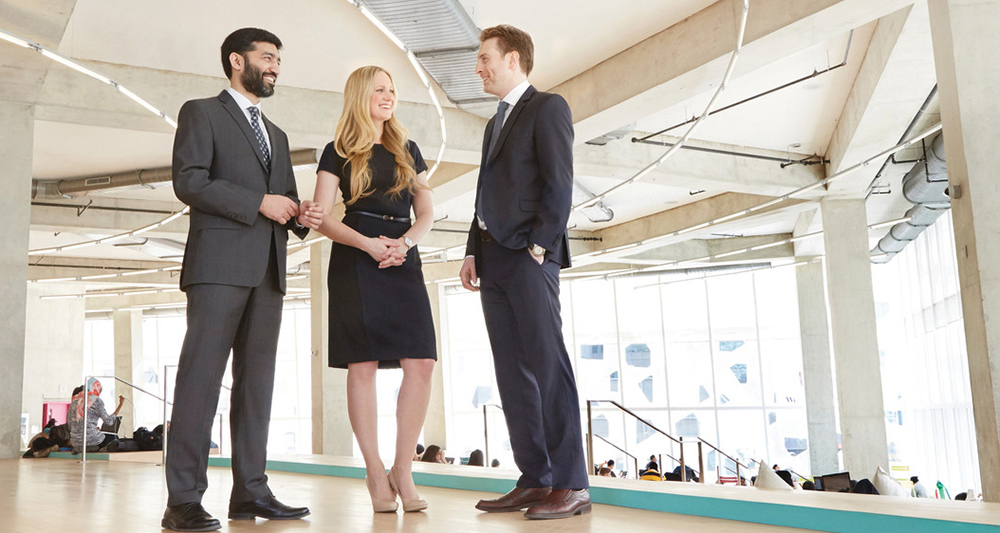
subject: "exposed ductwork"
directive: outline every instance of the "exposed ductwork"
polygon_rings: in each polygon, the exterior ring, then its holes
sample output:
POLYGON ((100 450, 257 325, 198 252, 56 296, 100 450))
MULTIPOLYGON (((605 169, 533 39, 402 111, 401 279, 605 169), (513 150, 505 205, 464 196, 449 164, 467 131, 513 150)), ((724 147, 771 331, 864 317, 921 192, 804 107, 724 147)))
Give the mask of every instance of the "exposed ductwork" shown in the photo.
MULTIPOLYGON (((106 194, 113 191, 142 188, 155 189, 172 180, 171 166, 151 169, 143 169, 101 176, 44 180, 32 180, 32 200, 38 200, 79 197, 84 196, 106 194)), ((296 150, 290 153, 293 167, 315 165, 317 161, 316 149, 296 150)))
POLYGON ((405 2, 394 0, 360 0, 359 3, 369 10, 412 51, 417 60, 444 91, 450 101, 462 108, 497 101, 495 97, 484 92, 481 80, 475 74, 480 30, 458 0, 412 0, 405 2))
POLYGON ((938 134, 925 147, 925 155, 902 179, 902 190, 905 198, 916 205, 906 212, 908 221, 894 225, 871 251, 872 263, 886 263, 928 227, 950 207, 950 199, 948 195, 948 183, 943 134, 938 134))

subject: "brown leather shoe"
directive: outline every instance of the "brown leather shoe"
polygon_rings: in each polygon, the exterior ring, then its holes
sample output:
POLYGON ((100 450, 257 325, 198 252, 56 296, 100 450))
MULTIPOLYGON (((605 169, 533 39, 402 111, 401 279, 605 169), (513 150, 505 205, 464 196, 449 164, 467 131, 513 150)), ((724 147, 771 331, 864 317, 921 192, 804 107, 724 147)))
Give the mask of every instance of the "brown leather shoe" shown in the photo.
POLYGON ((552 491, 544 501, 530 507, 525 514, 526 519, 554 519, 565 518, 580 514, 591 513, 591 501, 588 489, 573 490, 567 489, 558 489, 552 491))
POLYGON ((508 512, 519 511, 544 501, 551 491, 550 487, 538 488, 526 488, 516 487, 506 494, 497 499, 481 500, 476 504, 476 508, 482 511, 491 512, 508 512))

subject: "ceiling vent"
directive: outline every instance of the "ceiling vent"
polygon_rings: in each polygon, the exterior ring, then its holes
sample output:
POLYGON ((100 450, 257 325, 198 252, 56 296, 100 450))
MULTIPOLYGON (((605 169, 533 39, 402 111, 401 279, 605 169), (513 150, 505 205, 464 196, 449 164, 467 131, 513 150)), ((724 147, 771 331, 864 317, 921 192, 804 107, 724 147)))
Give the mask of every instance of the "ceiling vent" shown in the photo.
POLYGON ((458 0, 360 0, 362 4, 376 16, 414 55, 422 66, 445 92, 449 100, 461 108, 495 102, 497 98, 484 92, 481 79, 475 73, 480 31, 458 0))

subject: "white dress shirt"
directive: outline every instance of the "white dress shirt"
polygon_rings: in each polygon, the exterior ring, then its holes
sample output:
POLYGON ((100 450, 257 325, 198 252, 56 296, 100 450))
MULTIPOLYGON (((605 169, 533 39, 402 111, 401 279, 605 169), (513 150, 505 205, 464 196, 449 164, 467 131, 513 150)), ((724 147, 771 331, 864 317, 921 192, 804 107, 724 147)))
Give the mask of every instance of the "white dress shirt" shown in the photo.
MULTIPOLYGON (((507 119, 511 116, 513 109, 530 85, 527 79, 516 86, 504 97, 501 100, 509 104, 509 108, 505 114, 502 121, 499 126, 494 123, 494 128, 498 127, 502 128, 506 123, 507 119)), ((486 231, 486 223, 477 215, 477 222, 480 228, 486 231)))
POLYGON ((252 126, 252 122, 249 107, 255 107, 258 109, 260 118, 259 123, 264 139, 264 140, 268 147, 269 153, 273 154, 273 150, 266 127, 263 121, 263 115, 260 111, 260 104, 253 104, 242 94, 233 88, 231 87, 226 89, 241 109, 248 123, 252 126))

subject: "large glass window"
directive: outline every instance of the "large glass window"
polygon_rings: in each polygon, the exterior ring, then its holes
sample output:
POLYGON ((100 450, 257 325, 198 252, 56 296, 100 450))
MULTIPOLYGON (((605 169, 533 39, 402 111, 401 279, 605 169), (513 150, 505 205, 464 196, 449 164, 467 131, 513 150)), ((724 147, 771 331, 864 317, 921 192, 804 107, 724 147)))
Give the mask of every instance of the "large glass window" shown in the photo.
MULTIPOLYGON (((604 403, 592 405, 595 463, 615 459, 617 471, 626 471, 634 477, 654 455, 662 471, 674 472, 680 458, 680 447, 650 426, 654 426, 676 438, 685 437, 692 442, 683 447, 688 466, 698 469, 697 436, 747 465, 758 460, 786 465, 808 475, 808 452, 794 273, 791 269, 761 273, 749 273, 706 279, 679 279, 673 275, 563 281, 562 286, 565 341, 575 367, 586 429, 586 400, 615 400, 637 415, 638 419, 604 403)), ((474 398, 486 398, 496 390, 478 295, 455 289, 444 298, 446 367, 450 367, 453 422, 449 428, 449 446, 470 449, 483 446, 482 412, 472 412, 474 398)), ((706 480, 713 483, 718 472, 731 477, 734 465, 706 446, 702 448, 706 480)), ((493 433, 507 435, 488 415, 491 453, 498 445, 493 433)))
POLYGON ((972 407, 971 391, 955 251, 954 231, 950 211, 939 219, 888 263, 872 266, 886 418, 891 463, 900 471, 919 476, 929 487, 940 480, 953 494, 981 486, 972 407))

